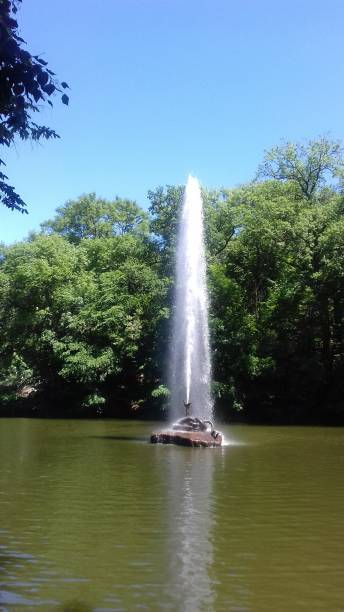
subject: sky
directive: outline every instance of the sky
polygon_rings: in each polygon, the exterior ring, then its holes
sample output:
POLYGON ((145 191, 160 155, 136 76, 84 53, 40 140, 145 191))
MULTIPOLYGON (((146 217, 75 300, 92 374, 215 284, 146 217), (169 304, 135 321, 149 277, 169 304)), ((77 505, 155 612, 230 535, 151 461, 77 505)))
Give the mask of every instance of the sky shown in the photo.
POLYGON ((1 151, 8 168, 4 170, 29 208, 27 216, 0 207, 0 241, 9 243, 23 239, 43 221, 52 218, 56 208, 84 193, 92 192, 109 199, 118 196, 135 200, 143 207, 148 207, 147 191, 161 185, 183 184, 190 172, 206 187, 231 187, 252 180, 265 151, 283 140, 300 141, 328 133, 334 139, 344 139, 344 75, 344 2, 340 0, 202 0, 95 0, 24 0, 17 16, 21 33, 31 54, 41 54, 61 81, 67 81, 70 86, 70 104, 67 108, 56 97, 53 109, 44 109, 34 118, 56 130, 62 139, 35 143, 17 141, 15 147, 1 151))

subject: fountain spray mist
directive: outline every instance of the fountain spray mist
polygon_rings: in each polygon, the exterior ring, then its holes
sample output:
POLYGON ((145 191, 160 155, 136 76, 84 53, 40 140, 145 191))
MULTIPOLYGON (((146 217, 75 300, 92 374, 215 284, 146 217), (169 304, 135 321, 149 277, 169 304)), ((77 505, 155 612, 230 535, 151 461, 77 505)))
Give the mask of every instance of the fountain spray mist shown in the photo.
POLYGON ((210 350, 208 320, 208 299, 206 281, 206 268, 204 242, 203 217, 203 205, 200 187, 196 178, 189 176, 185 189, 180 213, 176 255, 175 304, 172 326, 172 334, 170 364, 170 389, 171 393, 170 404, 171 416, 175 419, 185 414, 184 401, 192 403, 190 413, 194 416, 204 419, 212 419, 212 405, 210 389, 211 371, 210 350))

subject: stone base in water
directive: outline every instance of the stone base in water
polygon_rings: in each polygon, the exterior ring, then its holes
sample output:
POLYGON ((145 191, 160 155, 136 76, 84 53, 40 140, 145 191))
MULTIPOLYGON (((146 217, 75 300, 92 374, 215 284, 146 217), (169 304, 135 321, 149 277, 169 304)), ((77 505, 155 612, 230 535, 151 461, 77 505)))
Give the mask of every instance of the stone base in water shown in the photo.
POLYGON ((214 429, 211 421, 206 420, 202 420, 196 417, 191 416, 187 416, 180 419, 172 425, 170 429, 152 433, 150 441, 152 443, 173 444, 197 447, 201 446, 208 447, 217 447, 222 445, 222 434, 214 429))
POLYGON ((216 438, 213 437, 210 431, 177 431, 170 429, 172 430, 165 430, 157 432, 152 432, 150 442, 154 444, 158 443, 165 444, 173 444, 192 447, 220 447, 222 443, 222 434, 219 432, 216 438))

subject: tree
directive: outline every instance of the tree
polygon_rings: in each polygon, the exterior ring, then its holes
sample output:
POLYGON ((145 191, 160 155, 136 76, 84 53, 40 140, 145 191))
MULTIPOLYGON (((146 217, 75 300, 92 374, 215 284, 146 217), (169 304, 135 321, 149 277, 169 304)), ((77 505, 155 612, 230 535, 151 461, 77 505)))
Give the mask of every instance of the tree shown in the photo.
MULTIPOLYGON (((15 399, 24 384, 38 389, 44 407, 54 404, 61 415, 67 405, 74 411, 81 408, 82 414, 94 414, 98 407, 105 414, 130 415, 130 408, 161 406, 166 392, 162 384, 169 335, 167 322, 172 301, 173 267, 177 220, 182 187, 166 187, 150 193, 152 219, 148 219, 135 203, 117 198, 110 203, 90 193, 59 208, 55 219, 43 224, 44 233, 10 247, 0 246, 0 398, 8 402, 15 399)), ((336 187, 323 183, 329 171, 323 167, 312 196, 303 193, 300 184, 291 178, 276 178, 248 184, 232 190, 203 191, 213 363, 214 395, 223 416, 258 421, 343 420, 344 368, 344 233, 343 196, 336 187)))
MULTIPOLYGON (((173 274, 174 264, 174 259, 177 237, 179 212, 184 190, 183 186, 173 186, 167 185, 148 192, 150 203, 149 211, 151 215, 150 229, 155 239, 164 273, 173 274)), ((210 255, 215 257, 225 249, 236 230, 235 223, 235 206, 228 206, 228 192, 221 190, 209 190, 202 187, 202 195, 204 206, 204 210, 207 250, 210 255)))
MULTIPOLYGON (((45 102, 52 106, 51 98, 57 91, 62 94, 61 99, 64 104, 68 104, 69 98, 62 90, 68 88, 67 82, 58 82, 53 71, 49 69, 46 61, 38 56, 33 55, 24 48, 25 42, 18 34, 18 23, 15 17, 19 3, 23 0, 0 0, 0 144, 8 147, 12 145, 16 136, 24 140, 30 139, 36 141, 42 138, 48 139, 60 137, 54 130, 44 125, 37 124, 33 119, 33 115, 41 110, 40 103, 45 102)), ((8 177, 0 170, 0 202, 8 208, 27 214, 25 203, 8 182, 8 177)), ((0 158, 0 166, 7 164, 0 158)))
POLYGON ((95 193, 81 195, 77 200, 71 200, 57 209, 55 219, 46 221, 41 225, 43 232, 49 234, 56 233, 66 238, 75 245, 85 238, 93 238, 108 237, 130 233, 137 233, 146 234, 148 230, 148 215, 133 201, 116 197, 112 202, 98 197, 95 193))
POLYGON ((325 184, 327 179, 331 179, 340 177, 343 171, 344 166, 343 159, 343 150, 340 142, 331 140, 326 137, 322 137, 317 139, 308 141, 306 144, 294 143, 287 143, 281 146, 277 146, 266 152, 263 162, 258 169, 257 178, 270 178, 283 181, 291 181, 297 185, 302 196, 308 200, 312 200, 320 188, 325 184))
POLYGON ((132 401, 138 406, 159 383, 159 362, 157 352, 158 329, 168 315, 165 302, 167 280, 159 277, 153 267, 144 260, 145 246, 143 237, 128 234, 107 238, 94 238, 75 245, 58 235, 37 236, 30 242, 24 242, 5 248, 0 265, 0 397, 12 389, 14 396, 23 383, 32 385, 50 405, 62 403, 64 412, 72 403, 73 409, 84 406, 93 410, 106 401, 109 407, 115 395, 115 408, 128 410, 132 401))

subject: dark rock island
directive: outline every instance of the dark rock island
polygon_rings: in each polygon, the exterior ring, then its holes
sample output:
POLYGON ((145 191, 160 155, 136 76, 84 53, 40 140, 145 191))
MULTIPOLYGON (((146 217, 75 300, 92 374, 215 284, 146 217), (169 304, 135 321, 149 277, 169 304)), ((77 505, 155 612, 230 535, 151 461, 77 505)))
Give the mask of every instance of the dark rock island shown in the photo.
POLYGON ((203 421, 196 417, 186 416, 179 420, 168 429, 151 433, 150 443, 173 444, 194 447, 217 447, 221 446, 223 438, 221 432, 217 432, 210 421, 203 421))

